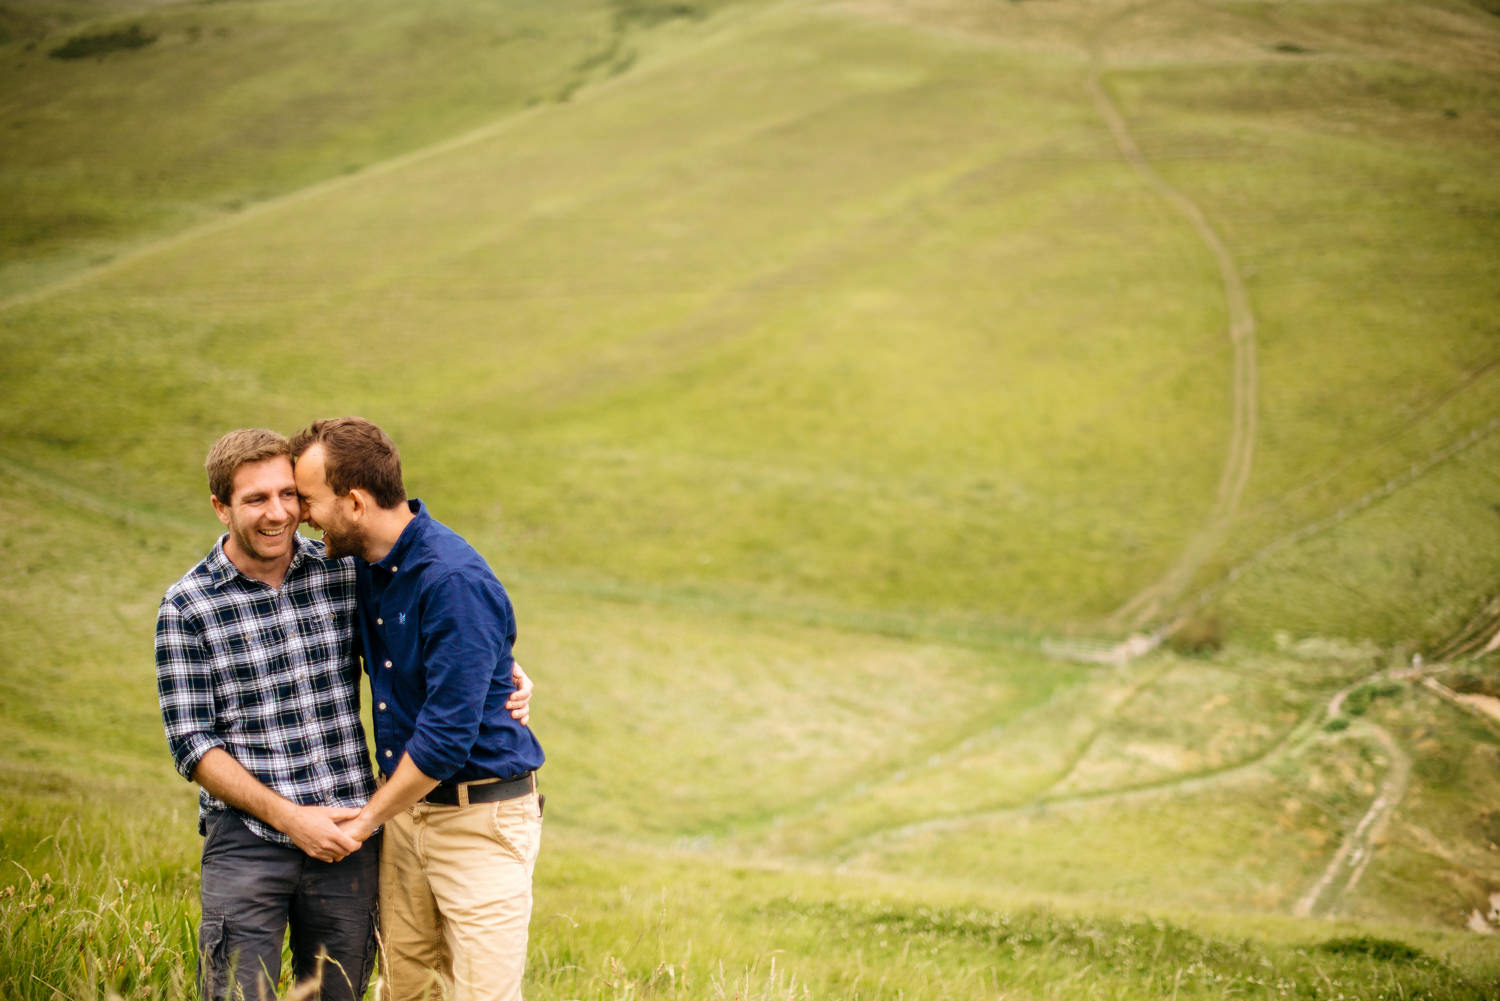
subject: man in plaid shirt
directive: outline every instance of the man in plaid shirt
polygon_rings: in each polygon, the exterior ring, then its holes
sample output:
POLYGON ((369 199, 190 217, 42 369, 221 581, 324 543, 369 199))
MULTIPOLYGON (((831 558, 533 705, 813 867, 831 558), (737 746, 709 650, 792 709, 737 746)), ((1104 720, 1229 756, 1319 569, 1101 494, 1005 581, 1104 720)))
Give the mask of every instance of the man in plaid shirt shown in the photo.
MULTIPOLYGON (((168 590, 160 606, 156 637, 158 689, 166 734, 179 773, 201 786, 199 828, 204 837, 198 979, 205 999, 273 996, 279 979, 283 939, 290 928, 294 975, 300 983, 320 977, 322 999, 362 998, 374 963, 379 837, 361 843, 339 829, 336 822, 355 816, 375 790, 359 709, 359 657, 355 641, 355 570, 352 560, 325 560, 322 545, 296 534, 301 515, 287 439, 269 430, 247 429, 228 433, 215 444, 206 461, 214 510, 228 531, 205 558, 168 590)), ((531 686, 517 667, 517 693, 508 707, 524 723, 531 686)))

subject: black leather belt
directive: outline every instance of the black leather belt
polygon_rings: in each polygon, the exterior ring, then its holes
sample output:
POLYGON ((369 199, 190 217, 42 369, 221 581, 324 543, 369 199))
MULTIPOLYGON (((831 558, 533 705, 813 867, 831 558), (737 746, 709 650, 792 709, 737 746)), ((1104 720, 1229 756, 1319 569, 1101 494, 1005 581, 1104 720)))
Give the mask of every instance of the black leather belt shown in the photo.
POLYGON ((457 806, 465 804, 495 802, 517 798, 531 793, 535 788, 534 771, 517 778, 505 780, 479 780, 470 782, 450 784, 440 784, 424 797, 424 801, 432 804, 457 806))

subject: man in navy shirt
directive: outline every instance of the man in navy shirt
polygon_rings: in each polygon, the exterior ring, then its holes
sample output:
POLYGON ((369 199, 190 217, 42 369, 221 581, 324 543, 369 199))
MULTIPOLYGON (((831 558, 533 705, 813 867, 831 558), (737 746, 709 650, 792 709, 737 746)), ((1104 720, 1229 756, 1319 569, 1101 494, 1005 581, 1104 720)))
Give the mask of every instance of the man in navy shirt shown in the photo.
POLYGON ((340 829, 362 842, 384 824, 381 870, 381 924, 387 962, 386 977, 394 1001, 421 998, 439 988, 454 1001, 520 998, 531 905, 531 881, 540 841, 542 811, 534 774, 545 758, 533 733, 504 710, 511 691, 515 617, 508 595, 481 556, 457 534, 431 518, 420 501, 406 499, 397 447, 374 423, 355 417, 315 422, 294 437, 295 475, 306 521, 322 531, 328 556, 356 555, 361 638, 373 696, 376 762, 383 778, 380 787, 358 815, 340 822, 340 829))

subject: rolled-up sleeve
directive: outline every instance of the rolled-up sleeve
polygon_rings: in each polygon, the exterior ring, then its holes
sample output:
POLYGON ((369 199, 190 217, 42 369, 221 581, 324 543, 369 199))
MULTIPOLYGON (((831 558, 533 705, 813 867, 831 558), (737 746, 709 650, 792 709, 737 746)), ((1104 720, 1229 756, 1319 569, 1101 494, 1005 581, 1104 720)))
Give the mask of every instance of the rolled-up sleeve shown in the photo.
POLYGON ((421 596, 422 614, 421 658, 425 669, 425 699, 414 722, 413 734, 405 749, 422 773, 446 782, 467 763, 478 739, 491 690, 511 686, 512 651, 515 633, 514 617, 497 584, 462 573, 449 573, 437 579, 421 596))
POLYGON ((158 696, 167 740, 177 771, 189 781, 201 758, 212 748, 224 746, 224 741, 214 733, 216 712, 211 663, 200 632, 174 601, 167 599, 161 603, 156 629, 155 646, 158 696))

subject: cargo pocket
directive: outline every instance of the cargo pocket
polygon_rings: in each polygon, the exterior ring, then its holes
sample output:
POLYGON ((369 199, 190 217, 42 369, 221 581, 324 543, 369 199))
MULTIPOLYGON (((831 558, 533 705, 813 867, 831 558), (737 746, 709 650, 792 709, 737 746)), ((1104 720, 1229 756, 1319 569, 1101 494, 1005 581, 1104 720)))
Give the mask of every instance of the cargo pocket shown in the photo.
POLYGON ((204 916, 200 927, 198 957, 198 983, 200 997, 208 1001, 215 1001, 226 996, 229 982, 229 973, 225 929, 225 919, 222 915, 204 916))

